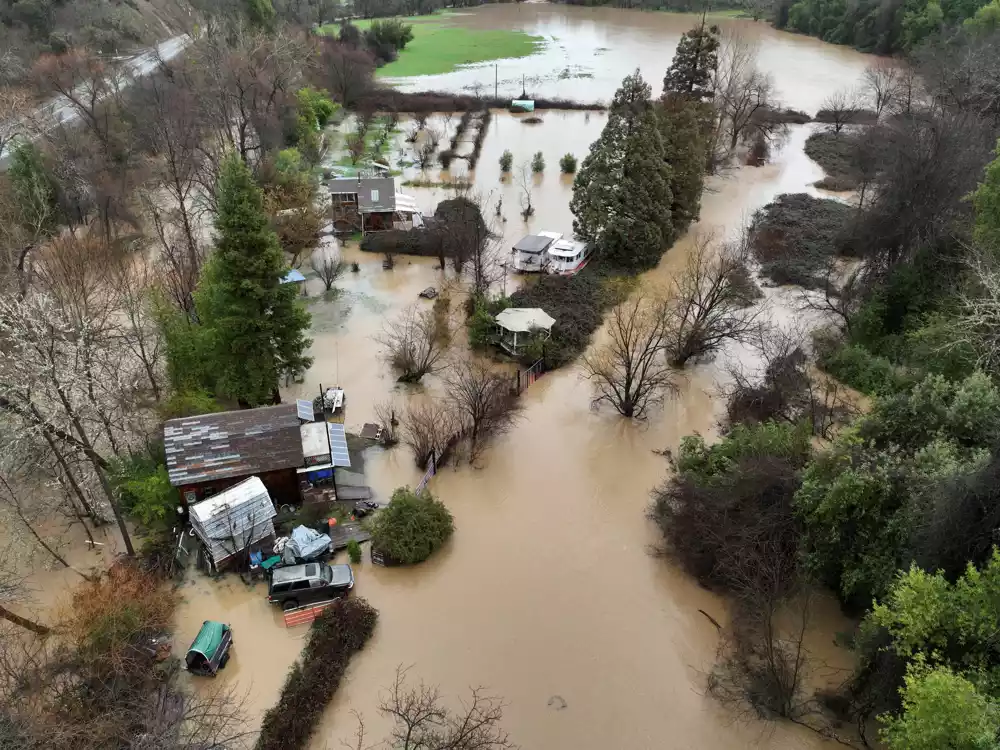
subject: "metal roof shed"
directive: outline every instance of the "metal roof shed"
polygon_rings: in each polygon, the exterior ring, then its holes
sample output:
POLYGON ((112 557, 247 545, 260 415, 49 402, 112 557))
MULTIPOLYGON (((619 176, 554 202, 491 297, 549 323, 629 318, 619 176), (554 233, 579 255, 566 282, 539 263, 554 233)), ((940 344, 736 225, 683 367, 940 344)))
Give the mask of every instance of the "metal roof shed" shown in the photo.
POLYGON ((556 320, 539 308, 507 308, 499 313, 495 320, 501 331, 501 346, 511 354, 517 356, 520 352, 520 348, 530 341, 532 332, 539 331, 544 331, 547 338, 556 320))
POLYGON ((195 534, 206 547, 216 565, 255 543, 274 535, 275 531, 272 520, 277 514, 267 490, 259 477, 254 476, 201 502, 191 505, 189 509, 191 524, 195 534))

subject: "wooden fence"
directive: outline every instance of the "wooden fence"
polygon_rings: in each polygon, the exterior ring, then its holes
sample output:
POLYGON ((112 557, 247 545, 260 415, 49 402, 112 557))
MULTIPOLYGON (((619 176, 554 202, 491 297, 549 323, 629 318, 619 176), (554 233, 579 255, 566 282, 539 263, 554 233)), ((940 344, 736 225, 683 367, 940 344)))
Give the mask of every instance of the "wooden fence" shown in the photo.
POLYGON ((284 623, 286 627, 293 627, 298 625, 311 623, 318 617, 321 612, 334 603, 337 599, 333 599, 328 601, 298 607, 294 609, 288 610, 283 613, 284 623))

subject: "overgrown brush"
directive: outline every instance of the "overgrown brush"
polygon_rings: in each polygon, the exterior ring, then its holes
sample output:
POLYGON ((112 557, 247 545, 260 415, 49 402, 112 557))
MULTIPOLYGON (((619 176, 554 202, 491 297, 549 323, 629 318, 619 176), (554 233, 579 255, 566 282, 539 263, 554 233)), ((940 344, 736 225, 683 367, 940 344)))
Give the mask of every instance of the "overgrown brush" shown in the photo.
POLYGON ((363 599, 342 599, 336 601, 319 615, 311 627, 309 638, 301 657, 291 669, 276 705, 265 713, 255 750, 298 750, 307 746, 325 710, 338 688, 352 656, 363 648, 374 632, 379 613, 363 599))

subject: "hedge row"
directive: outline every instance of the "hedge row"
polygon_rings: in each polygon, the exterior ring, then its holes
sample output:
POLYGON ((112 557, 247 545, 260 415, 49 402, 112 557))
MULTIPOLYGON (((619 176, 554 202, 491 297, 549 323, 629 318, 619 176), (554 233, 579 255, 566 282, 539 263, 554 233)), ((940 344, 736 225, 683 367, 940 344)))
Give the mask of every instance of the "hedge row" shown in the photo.
POLYGON ((373 633, 379 613, 363 599, 344 599, 337 601, 320 614, 312 626, 309 639, 300 659, 291 669, 277 704, 265 713, 259 738, 256 744, 256 750, 299 750, 306 747, 324 711, 337 690, 352 655, 363 648, 373 633))

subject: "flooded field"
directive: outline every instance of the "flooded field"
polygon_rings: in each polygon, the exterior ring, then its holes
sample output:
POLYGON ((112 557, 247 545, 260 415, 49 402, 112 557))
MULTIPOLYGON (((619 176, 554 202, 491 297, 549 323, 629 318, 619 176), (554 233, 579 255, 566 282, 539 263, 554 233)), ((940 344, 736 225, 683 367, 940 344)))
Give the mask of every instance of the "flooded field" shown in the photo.
MULTIPOLYGON (((508 701, 504 725, 523 748, 645 748, 822 747, 820 738, 796 726, 741 725, 703 693, 705 672, 714 662, 717 632, 699 609, 724 622, 726 605, 652 552, 658 538, 644 516, 651 490, 669 469, 657 451, 676 448, 681 435, 713 432, 718 412, 716 392, 724 361, 686 370, 679 395, 640 426, 590 408, 591 387, 576 366, 546 375, 525 393, 523 420, 486 452, 480 466, 448 467, 430 482, 432 491, 452 509, 458 530, 446 549, 414 569, 381 569, 366 561, 357 567, 356 595, 367 597, 382 615, 373 641, 353 662, 314 742, 314 748, 336 748, 353 736, 356 710, 364 716, 370 739, 380 739, 388 726, 376 710, 379 691, 390 683, 399 664, 455 700, 472 685, 484 685, 508 701)), ((523 28, 551 39, 548 49, 537 57, 500 63, 501 92, 519 93, 521 73, 533 77, 529 89, 539 95, 609 100, 622 77, 638 65, 656 91, 680 34, 694 23, 692 16, 541 5, 487 6, 463 16, 463 24, 523 28)), ((426 286, 442 287, 446 279, 433 259, 403 258, 392 271, 383 271, 380 258, 347 246, 343 259, 359 263, 360 272, 344 274, 335 299, 324 302, 317 280, 311 282, 314 364, 303 384, 286 390, 285 397, 312 397, 323 384, 346 388, 348 428, 370 421, 374 404, 401 390, 380 358, 375 335, 426 286)), ((602 114, 544 112, 541 124, 529 125, 503 112, 493 118, 477 171, 469 175, 477 190, 503 200, 504 247, 532 229, 572 232, 571 180, 558 174, 558 157, 569 151, 582 158, 605 123, 602 114), (549 168, 531 184, 536 214, 527 225, 520 218, 517 180, 501 181, 497 161, 505 148, 513 151, 516 165, 542 150, 549 168)), ((215 582, 196 575, 184 588, 176 643, 185 647, 206 617, 233 624, 236 646, 231 666, 214 682, 244 691, 255 720, 274 703, 288 667, 298 655, 305 629, 285 630, 265 601, 263 586, 251 590, 234 577, 215 582)), ((697 230, 723 238, 739 230, 752 212, 783 192, 810 191, 823 172, 802 153, 809 125, 792 127, 766 167, 736 169, 709 181, 697 230)), ((774 76, 783 104, 813 112, 831 91, 854 83, 867 63, 865 56, 802 37, 778 34, 762 24, 725 20, 745 27, 761 40, 761 64, 774 76)), ((367 479, 383 500, 398 485, 416 483, 420 474, 404 448, 368 451, 367 479)), ((834 664, 849 667, 849 658, 832 646, 834 632, 846 627, 832 603, 822 602, 811 646, 834 664)), ((492 65, 404 82, 408 89, 462 89, 494 82, 492 65)), ((662 283, 684 262, 691 236, 677 242, 645 282, 662 283)), ((427 214, 449 193, 443 189, 407 187, 427 214)), ((461 174, 407 169, 401 179, 444 181, 461 174)), ((796 317, 793 307, 777 305, 776 316, 796 317)))

